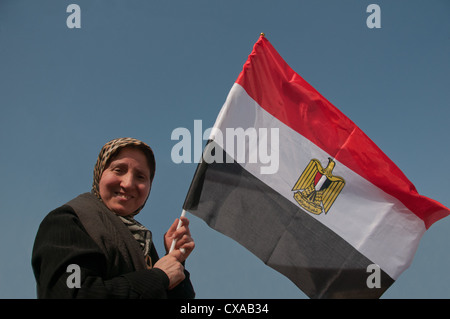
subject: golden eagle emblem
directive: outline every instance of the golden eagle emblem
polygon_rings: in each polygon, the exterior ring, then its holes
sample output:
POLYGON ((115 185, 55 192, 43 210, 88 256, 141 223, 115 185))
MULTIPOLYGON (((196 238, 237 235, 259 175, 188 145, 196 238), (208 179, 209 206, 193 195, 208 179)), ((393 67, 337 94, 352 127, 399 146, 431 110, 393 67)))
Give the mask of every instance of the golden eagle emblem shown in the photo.
POLYGON ((307 166, 292 189, 295 192, 294 197, 300 206, 312 213, 318 215, 323 212, 327 213, 345 185, 345 180, 341 177, 331 175, 336 164, 333 159, 329 158, 328 166, 324 169, 318 159, 312 159, 307 166))

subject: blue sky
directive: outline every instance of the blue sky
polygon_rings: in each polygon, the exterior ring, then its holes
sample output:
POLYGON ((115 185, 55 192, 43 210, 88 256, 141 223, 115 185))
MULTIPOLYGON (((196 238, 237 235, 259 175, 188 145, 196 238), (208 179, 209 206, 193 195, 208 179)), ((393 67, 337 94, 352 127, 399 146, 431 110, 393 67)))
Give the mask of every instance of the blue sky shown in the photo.
MULTIPOLYGON (((450 117, 450 2, 446 0, 415 1, 364 1, 354 0, 300 1, 235 0, 219 1, 195 0, 188 1, 106 0, 0 0, 0 166, 2 170, 0 188, 0 255, 0 298, 35 298, 35 284, 30 262, 32 246, 39 223, 46 214, 79 194, 90 190, 94 165, 101 146, 112 138, 128 136, 141 139, 150 144, 156 153, 157 171, 150 199, 138 219, 152 230, 157 249, 162 254, 162 235, 181 212, 181 208, 197 164, 174 164, 170 155, 175 142, 171 140, 171 132, 180 126, 193 130, 194 120, 201 119, 204 129, 211 127, 230 89, 262 31, 288 64, 361 128, 404 172, 421 193, 450 207, 449 190, 450 170, 446 167, 450 155, 448 124, 450 117), (66 8, 73 2, 81 7, 81 29, 68 29, 66 8), (373 2, 381 7, 381 29, 368 29, 366 8, 373 2)), ((209 228, 202 220, 188 214, 197 248, 186 263, 199 298, 307 298, 304 294, 284 276, 274 271, 232 240, 209 228)), ((450 256, 448 252, 450 217, 435 223, 424 235, 412 264, 388 290, 382 298, 450 298, 450 256)))

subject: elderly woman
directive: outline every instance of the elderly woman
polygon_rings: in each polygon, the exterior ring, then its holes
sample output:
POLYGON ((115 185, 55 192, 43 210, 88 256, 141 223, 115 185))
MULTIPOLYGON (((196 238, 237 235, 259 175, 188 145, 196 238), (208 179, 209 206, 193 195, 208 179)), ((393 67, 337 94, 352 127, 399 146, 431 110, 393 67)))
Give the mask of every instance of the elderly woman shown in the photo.
POLYGON ((133 218, 144 206, 149 195, 155 171, 155 161, 152 149, 141 141, 130 138, 120 138, 111 141, 103 146, 95 166, 92 191, 81 195, 48 214, 41 223, 33 246, 32 264, 37 284, 37 298, 193 298, 195 294, 187 272, 184 268, 184 262, 195 246, 189 230, 189 221, 186 217, 181 218, 182 226, 178 228, 178 218, 164 235, 164 242, 167 254, 160 259, 153 243, 151 232, 133 218), (70 276, 79 276, 78 287, 72 285, 70 276), (174 238, 176 242, 175 250, 168 252, 174 238))

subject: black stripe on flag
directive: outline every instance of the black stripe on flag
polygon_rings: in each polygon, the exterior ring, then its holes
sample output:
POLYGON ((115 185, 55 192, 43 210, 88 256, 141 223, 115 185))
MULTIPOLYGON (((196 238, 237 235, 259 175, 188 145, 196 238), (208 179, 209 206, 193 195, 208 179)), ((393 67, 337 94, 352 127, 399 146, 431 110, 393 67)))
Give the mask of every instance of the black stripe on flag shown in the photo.
POLYGON ((226 154, 220 146, 210 141, 205 148, 204 155, 219 152, 224 152, 224 163, 208 163, 203 160, 197 168, 183 208, 204 220, 209 226, 240 243, 269 266, 283 274, 296 284, 309 298, 379 298, 394 281, 381 269, 381 288, 368 288, 367 279, 371 274, 366 268, 373 263, 347 242, 298 206, 288 200, 251 174, 236 162, 225 160, 226 154))

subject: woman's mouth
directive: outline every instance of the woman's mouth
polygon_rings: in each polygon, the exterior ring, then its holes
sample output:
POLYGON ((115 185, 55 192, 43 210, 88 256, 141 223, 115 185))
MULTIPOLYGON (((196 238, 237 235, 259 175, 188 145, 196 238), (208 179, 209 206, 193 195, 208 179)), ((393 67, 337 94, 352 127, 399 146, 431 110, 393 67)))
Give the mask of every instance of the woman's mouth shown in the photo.
POLYGON ((128 200, 133 198, 133 196, 123 193, 117 192, 115 194, 117 198, 118 198, 122 200, 128 200))

